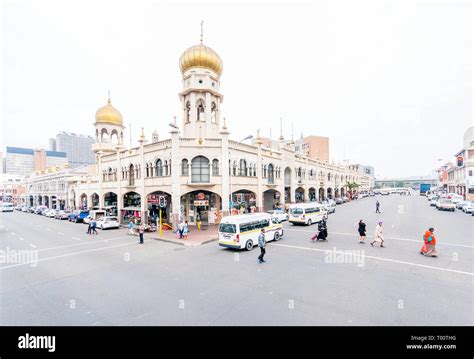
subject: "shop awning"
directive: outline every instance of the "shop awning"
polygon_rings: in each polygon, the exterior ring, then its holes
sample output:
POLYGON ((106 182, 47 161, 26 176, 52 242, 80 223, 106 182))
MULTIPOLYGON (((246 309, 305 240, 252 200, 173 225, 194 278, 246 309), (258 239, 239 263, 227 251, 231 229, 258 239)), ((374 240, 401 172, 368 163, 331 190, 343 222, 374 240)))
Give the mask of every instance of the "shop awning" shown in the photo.
POLYGON ((141 211, 141 208, 139 207, 124 207, 126 208, 122 208, 122 210, 131 211, 141 211))

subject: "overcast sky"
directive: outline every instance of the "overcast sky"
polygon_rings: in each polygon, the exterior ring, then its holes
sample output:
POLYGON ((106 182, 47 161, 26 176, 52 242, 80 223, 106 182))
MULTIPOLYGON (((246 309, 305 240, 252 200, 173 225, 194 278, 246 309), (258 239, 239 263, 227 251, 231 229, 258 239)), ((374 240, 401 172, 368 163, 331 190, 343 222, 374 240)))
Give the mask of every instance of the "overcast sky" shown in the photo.
POLYGON ((330 137, 330 158, 374 166, 377 177, 396 177, 427 174, 438 165, 437 159, 451 158, 462 146, 463 133, 472 123, 472 6, 470 1, 356 1, 244 2, 153 1, 149 0, 111 1, 40 1, 4 0, 2 18, 2 109, 1 146, 47 148, 49 139, 61 130, 92 135, 95 111, 107 102, 107 90, 111 90, 112 103, 125 117, 127 146, 131 122, 133 145, 137 144, 140 128, 144 127, 149 141, 153 130, 158 130, 161 140, 168 137, 168 124, 175 114, 181 123, 181 107, 178 96, 182 87, 178 61, 184 49, 199 43, 200 23, 204 19, 204 43, 219 53, 225 64, 220 86, 224 97, 222 109, 233 139, 240 140, 260 128, 263 135, 279 136, 280 116, 284 122, 284 136, 289 139, 293 122, 295 139, 303 133, 330 137))

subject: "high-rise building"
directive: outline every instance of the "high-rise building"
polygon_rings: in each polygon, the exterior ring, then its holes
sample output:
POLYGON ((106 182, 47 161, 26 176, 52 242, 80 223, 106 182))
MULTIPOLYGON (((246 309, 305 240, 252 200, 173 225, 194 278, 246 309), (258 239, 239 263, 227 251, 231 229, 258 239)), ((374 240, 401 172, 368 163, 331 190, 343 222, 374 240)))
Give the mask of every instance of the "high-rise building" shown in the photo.
POLYGON ((6 156, 6 164, 5 173, 15 175, 27 176, 34 171, 42 171, 47 168, 61 166, 59 167, 64 167, 68 162, 66 154, 67 153, 55 151, 47 151, 43 149, 36 150, 32 149, 15 147, 7 147, 6 156))
POLYGON ((95 161, 95 157, 92 148, 93 143, 94 145, 94 140, 92 136, 83 135, 72 133, 65 132, 61 132, 56 135, 55 143, 57 151, 65 152, 70 166, 73 168, 85 165, 93 164, 95 161))
POLYGON ((57 151, 57 146, 56 139, 52 138, 49 141, 49 150, 52 151, 57 151))
POLYGON ((318 159, 325 162, 329 162, 329 138, 320 136, 307 136, 305 137, 301 137, 300 139, 295 141, 295 151, 303 155, 307 155, 311 158, 318 159))
POLYGON ((350 168, 364 175, 368 176, 368 178, 370 182, 368 185, 369 188, 374 188, 375 184, 375 180, 374 167, 365 165, 357 164, 352 164, 354 165, 350 165, 350 168))

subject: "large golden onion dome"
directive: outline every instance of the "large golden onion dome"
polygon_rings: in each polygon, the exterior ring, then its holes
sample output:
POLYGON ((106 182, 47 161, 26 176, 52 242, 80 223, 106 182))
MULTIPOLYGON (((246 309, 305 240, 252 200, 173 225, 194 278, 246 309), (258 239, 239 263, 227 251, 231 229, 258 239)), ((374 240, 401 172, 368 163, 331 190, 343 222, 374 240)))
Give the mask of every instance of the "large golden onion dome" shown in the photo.
POLYGON ((197 67, 210 69, 220 76, 223 71, 223 63, 219 55, 211 48, 206 46, 201 43, 201 44, 188 48, 181 56, 179 62, 181 71, 184 75, 184 72, 192 68, 197 67))
POLYGON ((96 123, 105 123, 118 125, 122 125, 123 123, 123 119, 121 114, 116 108, 112 106, 110 98, 109 97, 107 105, 104 106, 98 109, 95 116, 96 123))

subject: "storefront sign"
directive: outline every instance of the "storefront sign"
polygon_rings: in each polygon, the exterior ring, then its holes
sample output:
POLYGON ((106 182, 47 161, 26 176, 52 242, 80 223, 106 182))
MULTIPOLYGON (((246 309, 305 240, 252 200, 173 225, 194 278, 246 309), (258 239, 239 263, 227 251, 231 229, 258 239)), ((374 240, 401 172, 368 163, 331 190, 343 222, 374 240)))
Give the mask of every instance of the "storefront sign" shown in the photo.
POLYGON ((194 206, 207 206, 209 205, 209 201, 207 200, 195 200, 194 202, 194 206))

